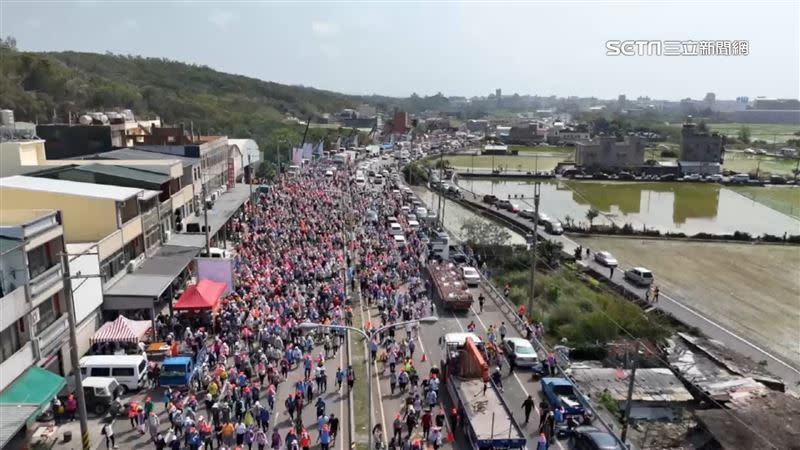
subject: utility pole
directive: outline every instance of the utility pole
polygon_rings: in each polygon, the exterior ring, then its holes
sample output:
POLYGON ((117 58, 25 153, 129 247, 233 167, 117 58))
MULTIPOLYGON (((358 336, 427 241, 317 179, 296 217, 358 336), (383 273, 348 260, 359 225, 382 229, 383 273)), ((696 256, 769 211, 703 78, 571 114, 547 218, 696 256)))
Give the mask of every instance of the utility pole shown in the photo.
POLYGON ((253 200, 253 179, 254 171, 252 165, 252 160, 251 155, 248 154, 248 165, 249 171, 248 169, 249 176, 248 180, 250 201, 252 202, 253 200))
POLYGON ((630 413, 631 409, 632 397, 634 387, 636 370, 638 363, 638 357, 640 345, 640 341, 637 339, 633 359, 627 395, 627 399, 622 426, 622 430, 620 438, 623 444, 625 443, 626 439, 629 422, 630 413))
POLYGON ((206 200, 207 192, 205 183, 203 183, 201 192, 204 218, 205 249, 206 253, 206 257, 211 257, 210 250, 210 238, 208 224, 208 205, 206 200))
POLYGON ((73 371, 80 423, 82 446, 83 450, 92 450, 88 429, 88 422, 85 397, 81 378, 79 358, 77 346, 76 325, 76 320, 74 308, 74 303, 71 279, 69 272, 69 257, 66 252, 62 252, 61 257, 62 268, 64 275, 64 288, 67 304, 70 341, 70 354, 71 364, 73 371))
POLYGON ((538 215, 540 198, 540 182, 534 182, 534 221, 532 241, 532 246, 529 281, 529 299, 528 314, 531 314, 534 308, 534 294, 535 278, 538 247, 537 249, 538 237, 538 223, 539 219, 538 215))

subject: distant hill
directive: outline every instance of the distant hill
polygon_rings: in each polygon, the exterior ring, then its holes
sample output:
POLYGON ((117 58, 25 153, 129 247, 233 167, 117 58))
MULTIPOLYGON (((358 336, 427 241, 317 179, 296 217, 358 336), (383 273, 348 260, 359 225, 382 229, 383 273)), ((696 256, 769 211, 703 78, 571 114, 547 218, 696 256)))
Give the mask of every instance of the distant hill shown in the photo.
POLYGON ((306 87, 285 85, 216 71, 211 68, 162 59, 119 55, 70 52, 37 53, 17 51, 4 42, 0 50, 0 107, 14 109, 16 120, 50 122, 55 114, 59 121, 66 121, 68 111, 77 114, 92 110, 111 110, 115 108, 130 108, 140 117, 159 115, 166 123, 191 122, 204 133, 226 134, 238 138, 254 138, 263 146, 271 146, 279 137, 296 141, 303 128, 296 126, 287 126, 281 123, 287 113, 305 119, 371 101, 366 97, 353 96, 306 87))

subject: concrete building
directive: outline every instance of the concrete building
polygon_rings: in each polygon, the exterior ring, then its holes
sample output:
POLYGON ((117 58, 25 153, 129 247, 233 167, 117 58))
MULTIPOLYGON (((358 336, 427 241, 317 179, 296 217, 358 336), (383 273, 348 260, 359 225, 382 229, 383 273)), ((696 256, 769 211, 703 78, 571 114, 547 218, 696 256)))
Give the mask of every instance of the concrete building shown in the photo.
POLYGON ((617 142, 615 137, 608 137, 602 136, 588 141, 576 143, 576 166, 590 171, 619 170, 631 169, 644 165, 644 145, 638 137, 630 137, 624 142, 617 142))
POLYGON ((486 133, 489 128, 489 121, 484 119, 478 120, 468 120, 466 124, 467 130, 471 132, 477 132, 486 133))
POLYGON ((393 116, 391 132, 395 134, 404 134, 408 132, 411 128, 411 124, 408 113, 403 111, 397 111, 393 116))
POLYGON ((696 124, 688 122, 682 126, 680 158, 679 163, 682 173, 687 174, 698 173, 702 175, 716 174, 720 172, 721 165, 723 161, 724 150, 722 142, 723 138, 718 134, 698 130, 696 124))
POLYGON ((45 152, 45 141, 40 139, 34 139, 26 140, 18 139, 8 141, 0 142, 0 177, 4 177, 14 175, 19 175, 40 170, 38 166, 38 161, 46 159, 45 152))
POLYGON ((0 430, 0 445, 4 448, 36 418, 65 384, 64 375, 71 370, 69 355, 67 306, 61 256, 65 249, 60 213, 52 210, 9 210, 0 202, 4 209, 0 213, 0 416, 2 423, 0 430))
POLYGON ((508 142, 514 144, 531 145, 540 143, 546 141, 550 129, 542 122, 536 121, 512 126, 509 133, 508 142))

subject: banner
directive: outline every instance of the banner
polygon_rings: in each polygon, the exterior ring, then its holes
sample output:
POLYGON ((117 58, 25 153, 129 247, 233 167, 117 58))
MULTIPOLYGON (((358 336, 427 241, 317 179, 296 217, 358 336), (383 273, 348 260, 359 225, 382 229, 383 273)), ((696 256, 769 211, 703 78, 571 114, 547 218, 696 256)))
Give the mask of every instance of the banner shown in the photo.
POLYGON ((301 148, 293 148, 292 151, 292 164, 296 165, 300 165, 302 161, 303 157, 303 149, 301 148))
POLYGON ((320 157, 323 155, 324 149, 324 142, 322 139, 318 144, 314 152, 314 155, 318 157, 320 157))
POLYGON ((234 291, 233 274, 234 270, 232 258, 203 258, 199 257, 195 259, 197 267, 197 280, 206 279, 217 282, 223 283, 227 286, 222 296, 226 296, 234 291))
POLYGON ((311 160, 313 156, 313 147, 311 143, 306 143, 303 145, 302 152, 302 158, 304 159, 311 160))

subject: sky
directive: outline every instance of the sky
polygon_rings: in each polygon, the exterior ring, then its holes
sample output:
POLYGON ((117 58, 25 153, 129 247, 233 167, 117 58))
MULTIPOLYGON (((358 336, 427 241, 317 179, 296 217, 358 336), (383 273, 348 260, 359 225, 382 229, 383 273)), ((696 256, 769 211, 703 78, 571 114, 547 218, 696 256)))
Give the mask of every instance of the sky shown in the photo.
POLYGON ((165 58, 204 65, 223 71, 288 84, 309 86, 352 94, 375 94, 395 96, 444 94, 448 96, 484 96, 501 87, 504 93, 610 98, 647 96, 659 99, 703 98, 706 92, 714 92, 717 99, 733 99, 740 96, 800 98, 800 1, 695 1, 649 2, 638 1, 456 2, 371 1, 367 2, 151 1, 74 1, 0 0, 0 36, 15 36, 20 50, 107 52, 165 58), (749 56, 607 56, 606 42, 610 40, 746 40, 749 44, 749 56))

